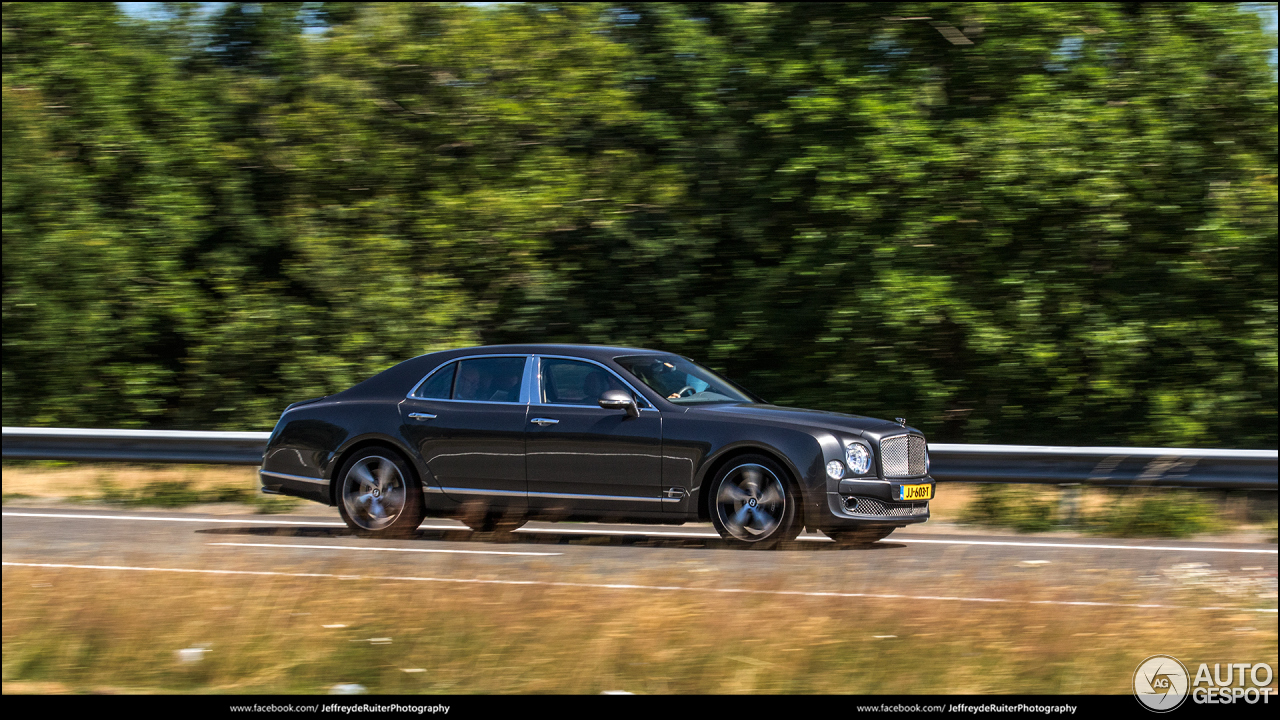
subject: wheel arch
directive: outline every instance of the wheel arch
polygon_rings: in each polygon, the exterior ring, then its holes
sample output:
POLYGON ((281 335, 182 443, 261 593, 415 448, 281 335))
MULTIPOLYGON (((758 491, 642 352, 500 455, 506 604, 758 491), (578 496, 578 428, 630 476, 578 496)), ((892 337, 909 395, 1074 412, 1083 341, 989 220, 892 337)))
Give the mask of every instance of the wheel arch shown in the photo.
POLYGON ((335 454, 326 473, 329 483, 328 497, 330 506, 337 506, 338 474, 353 454, 371 447, 384 447, 398 454, 408 467, 420 489, 423 487, 423 479, 419 470, 410 453, 393 439, 381 436, 372 436, 359 439, 344 447, 335 454))
POLYGON ((707 485, 716 477, 723 467, 735 459, 747 455, 762 455, 777 463, 788 476, 787 479, 799 495, 796 522, 805 528, 806 508, 806 493, 800 472, 783 453, 766 445, 751 443, 744 443, 731 446, 709 460, 704 466, 698 486, 707 490, 699 493, 697 512, 699 521, 710 521, 710 510, 711 494, 707 485))

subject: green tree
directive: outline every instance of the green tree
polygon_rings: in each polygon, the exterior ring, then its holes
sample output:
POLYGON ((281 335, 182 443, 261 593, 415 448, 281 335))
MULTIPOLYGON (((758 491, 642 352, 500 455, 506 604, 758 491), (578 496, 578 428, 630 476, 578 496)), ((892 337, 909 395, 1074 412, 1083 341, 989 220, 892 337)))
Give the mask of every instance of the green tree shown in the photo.
POLYGON ((4 411, 6 424, 264 428, 289 401, 336 391, 415 353, 476 342, 557 341, 638 344, 702 358, 777 403, 908 418, 938 441, 1272 446, 1276 443, 1276 82, 1269 58, 1276 44, 1253 13, 1225 4, 886 3, 872 4, 499 4, 227 3, 207 17, 196 3, 168 3, 150 20, 129 20, 112 5, 12 4, 4 6, 4 411))

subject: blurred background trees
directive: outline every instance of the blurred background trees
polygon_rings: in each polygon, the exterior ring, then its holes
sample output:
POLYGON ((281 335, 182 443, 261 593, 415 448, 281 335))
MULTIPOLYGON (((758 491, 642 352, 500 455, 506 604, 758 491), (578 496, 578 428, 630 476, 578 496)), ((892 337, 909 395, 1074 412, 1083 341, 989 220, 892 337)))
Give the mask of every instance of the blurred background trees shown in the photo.
POLYGON ((508 342, 621 343, 677 352, 708 363, 775 403, 909 419, 934 441, 1276 447, 1277 372, 1276 39, 1252 10, 1231 4, 1047 3, 366 5, 353 3, 157 4, 146 17, 129 17, 112 4, 10 3, 3 7, 3 409, 5 425, 268 429, 288 402, 333 392, 413 355, 459 345, 508 342))

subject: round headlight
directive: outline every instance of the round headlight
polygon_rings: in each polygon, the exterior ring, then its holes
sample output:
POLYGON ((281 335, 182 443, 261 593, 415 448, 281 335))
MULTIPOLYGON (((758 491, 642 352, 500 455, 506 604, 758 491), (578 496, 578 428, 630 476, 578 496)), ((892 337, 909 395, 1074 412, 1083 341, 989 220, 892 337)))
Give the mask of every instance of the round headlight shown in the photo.
POLYGON ((865 444, 854 442, 846 445, 846 461, 852 473, 856 475, 860 475, 867 474, 871 467, 871 453, 869 448, 865 444))
POLYGON ((838 460, 832 460, 826 464, 826 471, 829 477, 837 480, 843 477, 844 473, 844 465, 838 460))

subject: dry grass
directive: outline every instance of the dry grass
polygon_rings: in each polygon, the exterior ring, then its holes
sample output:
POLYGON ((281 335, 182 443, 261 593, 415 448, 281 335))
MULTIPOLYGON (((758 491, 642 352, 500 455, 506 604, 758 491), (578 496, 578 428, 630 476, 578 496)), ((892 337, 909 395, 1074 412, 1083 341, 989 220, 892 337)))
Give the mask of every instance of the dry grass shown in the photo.
POLYGON ((183 507, 199 504, 216 503, 226 508, 237 505, 260 512, 284 512, 306 505, 297 499, 262 495, 257 476, 257 468, 245 466, 210 465, 152 465, 92 464, 54 462, 9 463, 3 467, 3 496, 5 502, 89 502, 137 506, 183 507))
MULTIPOLYGON (((611 689, 645 693, 974 693, 1125 694, 1136 664, 1151 654, 1169 653, 1187 662, 1277 662, 1274 616, 1242 611, 1159 610, 712 594, 526 586, 466 585, 277 577, 219 577, 8 567, 3 570, 3 692, 322 693, 337 683, 359 683, 375 693, 596 693, 611 689), (205 647, 200 662, 180 662, 177 649, 205 647)), ((1005 598, 1029 597, 1033 587, 992 588, 1005 598)))
POLYGON ((17 494, 41 499, 92 498, 99 493, 103 484, 108 483, 125 490, 138 491, 153 483, 162 482, 177 484, 185 483, 194 489, 205 491, 229 487, 258 489, 256 468, 245 466, 211 465, 159 465, 141 466, 118 464, 32 463, 28 464, 4 464, 2 476, 3 495, 7 497, 17 494))

